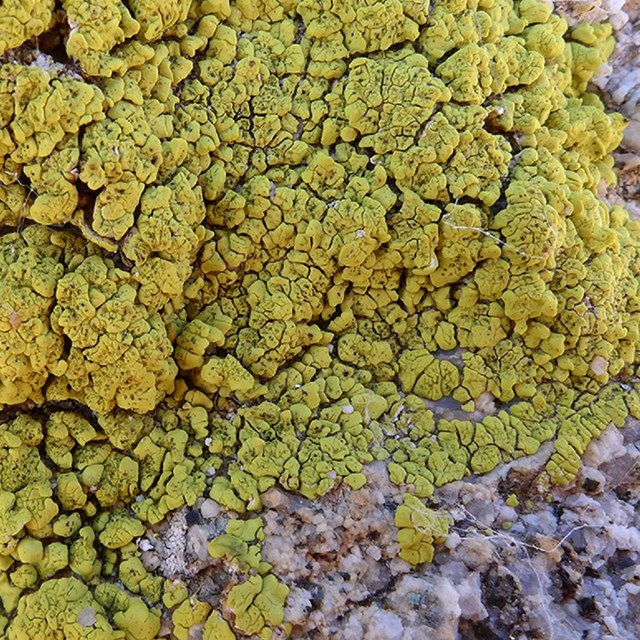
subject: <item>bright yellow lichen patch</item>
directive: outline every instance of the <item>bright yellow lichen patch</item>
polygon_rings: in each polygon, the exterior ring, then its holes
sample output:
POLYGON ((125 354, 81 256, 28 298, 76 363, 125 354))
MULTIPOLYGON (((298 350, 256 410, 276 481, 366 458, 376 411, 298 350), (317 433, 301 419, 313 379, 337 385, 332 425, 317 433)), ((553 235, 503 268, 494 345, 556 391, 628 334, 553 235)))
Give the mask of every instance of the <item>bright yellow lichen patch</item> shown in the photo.
POLYGON ((8 625, 7 638, 11 640, 21 640, 33 637, 88 637, 92 640, 111 640, 122 636, 115 634, 105 614, 104 608, 96 601, 88 588, 75 578, 51 579, 43 583, 37 591, 26 596, 20 600, 16 618, 8 625), (89 628, 89 635, 84 636, 89 628))
POLYGON ((54 0, 5 0, 0 7, 0 53, 4 53, 9 50, 19 46, 29 38, 40 35, 47 30, 53 19, 54 0))
POLYGON ((414 563, 428 560, 447 528, 421 501, 442 485, 536 452, 544 441, 555 441, 546 472, 554 484, 573 480, 586 447, 611 421, 621 426, 629 414, 639 416, 640 224, 600 199, 601 190, 615 181, 611 152, 620 140, 624 122, 587 89, 588 81, 612 50, 609 25, 580 25, 572 29, 539 0, 357 0, 326 2, 282 0, 66 1, 4 4, 0 10, 0 407, 5 412, 0 427, 0 622, 11 640, 46 633, 79 637, 91 626, 94 638, 154 638, 160 629, 159 606, 169 611, 175 639, 201 625, 204 638, 269 637, 282 631, 287 588, 260 558, 262 493, 276 485, 314 499, 340 484, 362 488, 366 463, 385 459, 391 479, 410 493, 397 513, 401 556, 414 563), (204 496, 238 515, 208 544, 212 562, 229 568, 230 582, 216 603, 203 602, 145 566, 136 543, 143 533, 190 509, 204 496), (46 631, 33 626, 46 609, 46 631))

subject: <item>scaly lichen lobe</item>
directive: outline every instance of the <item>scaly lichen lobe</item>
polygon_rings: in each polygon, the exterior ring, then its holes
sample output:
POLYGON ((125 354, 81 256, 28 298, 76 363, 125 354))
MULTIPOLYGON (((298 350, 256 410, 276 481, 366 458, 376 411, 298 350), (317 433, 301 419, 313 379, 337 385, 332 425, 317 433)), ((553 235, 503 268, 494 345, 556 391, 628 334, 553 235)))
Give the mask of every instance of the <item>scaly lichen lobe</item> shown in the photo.
POLYGON ((545 474, 556 485, 572 482, 587 444, 607 426, 640 414, 638 374, 640 228, 621 207, 607 205, 600 196, 615 180, 611 153, 622 137, 623 118, 607 112, 587 83, 613 50, 608 24, 569 25, 539 0, 351 0, 333 3, 310 0, 170 0, 33 2, 4 2, 0 10, 0 404, 7 417, 0 426, 0 622, 11 640, 45 633, 110 638, 153 638, 159 631, 161 609, 170 613, 173 637, 181 639, 197 626, 206 638, 259 637, 290 631, 283 613, 289 588, 261 558, 263 494, 275 484, 313 499, 342 483, 356 490, 366 482, 365 464, 384 459, 391 479, 407 493, 396 514, 400 557, 414 564, 428 561, 446 534, 447 520, 421 502, 442 485, 536 452, 544 441, 555 442, 545 474), (208 542, 209 560, 234 574, 218 603, 203 602, 144 565, 137 543, 149 528, 163 525, 205 497, 237 515, 208 542))

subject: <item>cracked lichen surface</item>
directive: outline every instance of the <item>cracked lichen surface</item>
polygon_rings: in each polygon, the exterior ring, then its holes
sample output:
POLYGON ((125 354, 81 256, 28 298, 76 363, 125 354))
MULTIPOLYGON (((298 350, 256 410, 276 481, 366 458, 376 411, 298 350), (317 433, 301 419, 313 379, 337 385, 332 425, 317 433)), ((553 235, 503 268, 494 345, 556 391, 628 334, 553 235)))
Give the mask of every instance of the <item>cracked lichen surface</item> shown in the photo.
POLYGON ((585 447, 607 426, 639 415, 640 223, 600 197, 615 180, 612 155, 625 125, 586 86, 613 48, 609 24, 569 26, 538 0, 300 0, 170 0, 4 2, 0 8, 0 460, 0 628, 7 639, 70 637, 152 639, 162 619, 178 640, 199 624, 205 638, 262 637, 291 632, 282 616, 288 588, 260 558, 262 493, 276 485, 314 499, 341 485, 362 488, 366 463, 386 459, 391 479, 409 494, 398 513, 400 556, 416 564, 429 559, 446 532, 446 521, 421 505, 440 486, 536 451, 547 440, 555 443, 546 470, 548 483, 567 484, 576 476, 585 447), (211 498, 237 518, 209 544, 211 556, 229 569, 228 589, 206 603, 140 561, 139 537, 205 498, 211 498))

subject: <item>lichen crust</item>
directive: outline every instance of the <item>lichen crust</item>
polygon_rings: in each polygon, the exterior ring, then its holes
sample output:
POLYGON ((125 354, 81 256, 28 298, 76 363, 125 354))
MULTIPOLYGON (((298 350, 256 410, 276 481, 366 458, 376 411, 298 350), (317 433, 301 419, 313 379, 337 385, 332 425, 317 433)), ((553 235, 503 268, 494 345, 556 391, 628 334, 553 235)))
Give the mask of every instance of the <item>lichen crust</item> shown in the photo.
POLYGON ((588 443, 610 424, 640 416, 638 375, 640 310, 640 223, 604 197, 615 181, 612 153, 621 140, 625 120, 607 110, 588 82, 613 50, 610 24, 569 25, 542 0, 166 0, 6 1, 0 7, 0 634, 10 640, 57 638, 150 640, 165 632, 180 640, 197 628, 205 639, 284 637, 292 631, 284 615, 289 586, 261 556, 263 495, 275 485, 313 500, 341 486, 357 492, 367 481, 367 463, 385 461, 390 479, 406 494, 396 513, 400 558, 415 565, 430 560, 447 533, 448 518, 425 504, 439 487, 535 452, 552 442, 543 482, 560 485, 573 481, 588 443), (226 514, 197 561, 223 568, 228 583, 208 601, 179 580, 177 559, 160 568, 145 561, 149 536, 169 526, 179 546, 190 510, 206 501, 226 514))

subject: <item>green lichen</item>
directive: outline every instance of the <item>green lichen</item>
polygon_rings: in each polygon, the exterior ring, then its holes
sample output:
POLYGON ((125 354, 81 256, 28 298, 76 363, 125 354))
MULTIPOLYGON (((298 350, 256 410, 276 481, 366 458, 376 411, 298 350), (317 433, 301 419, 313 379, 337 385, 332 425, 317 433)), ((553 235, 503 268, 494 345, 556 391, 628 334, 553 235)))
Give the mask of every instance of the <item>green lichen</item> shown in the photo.
POLYGON ((37 590, 20 599, 16 616, 10 623, 6 631, 7 640, 24 640, 35 637, 48 638, 60 637, 71 638, 89 638, 93 640, 113 640, 126 637, 114 631, 102 606, 94 597, 86 585, 74 578, 61 578, 44 581, 37 590))
POLYGON ((124 638, 124 640, 152 640, 157 637, 161 624, 159 611, 149 608, 141 598, 132 597, 116 586, 111 584, 99 584, 94 591, 94 596, 97 603, 102 606, 113 621, 113 625, 118 631, 114 630, 113 638, 124 638))
POLYGON ((403 504, 398 507, 395 514, 395 524, 398 529, 397 537, 400 548, 398 556, 414 565, 432 561, 436 545, 444 542, 448 533, 449 523, 447 517, 427 508, 419 499, 412 495, 405 494, 403 504))
POLYGON ((290 589, 284 584, 279 582, 275 576, 269 574, 264 577, 257 575, 251 576, 244 582, 232 588, 225 603, 234 618, 233 626, 240 632, 244 634, 260 634, 260 637, 270 637, 269 628, 282 624, 284 617, 284 605, 290 589))
POLYGON ((275 485, 314 499, 343 484, 356 491, 366 483, 366 464, 380 459, 406 495, 396 514, 401 557, 415 564, 429 560, 446 532, 446 519, 421 502, 445 484, 536 452, 545 441, 555 443, 545 473, 555 485, 573 481, 588 443, 610 424, 639 416, 640 224, 599 196, 615 179, 611 152, 621 140, 624 119, 608 112, 587 83, 613 50, 610 25, 569 25, 540 0, 349 0, 344 2, 215 0, 64 1, 5 3, 0 8, 0 564, 0 621, 9 639, 46 636, 151 639, 159 632, 161 607, 176 639, 200 628, 204 638, 268 637, 290 630, 282 618, 288 589, 261 558, 263 493, 275 485), (218 608, 196 598, 186 586, 172 591, 138 551, 139 537, 210 496, 234 516, 209 543, 210 561, 227 569, 230 581, 218 608))
POLYGON ((236 636, 231 629, 228 623, 218 611, 214 611, 208 618, 203 628, 203 640, 236 640, 236 636))
POLYGON ((205 622, 212 607, 208 603, 189 600, 185 600, 174 611, 172 615, 173 631, 173 635, 179 640, 188 640, 192 628, 205 622))
POLYGON ((257 570, 263 573, 271 567, 261 561, 260 550, 260 541, 264 540, 263 525, 261 518, 254 518, 249 520, 231 520, 226 527, 226 533, 216 537, 209 543, 208 548, 209 554, 214 558, 223 558, 237 566, 240 571, 247 572, 251 569, 257 570))

